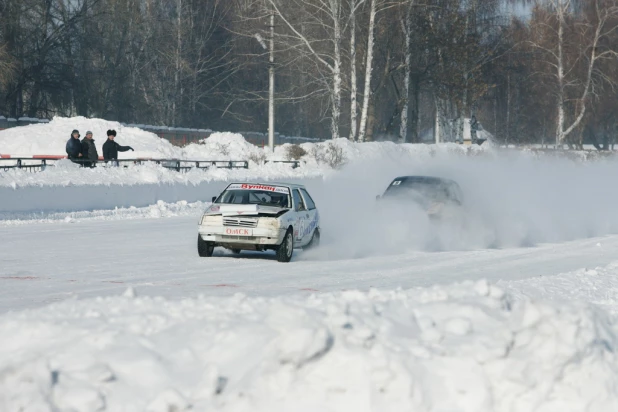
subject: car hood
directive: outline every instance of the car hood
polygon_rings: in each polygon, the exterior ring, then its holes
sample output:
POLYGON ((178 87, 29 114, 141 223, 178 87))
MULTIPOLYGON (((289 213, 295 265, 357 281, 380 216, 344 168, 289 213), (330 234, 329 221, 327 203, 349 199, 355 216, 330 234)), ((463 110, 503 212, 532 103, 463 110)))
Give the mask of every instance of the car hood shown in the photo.
POLYGON ((207 216, 208 215, 237 216, 247 216, 270 215, 278 215, 290 209, 273 206, 269 206, 253 204, 249 205, 219 204, 212 204, 206 211, 207 216))

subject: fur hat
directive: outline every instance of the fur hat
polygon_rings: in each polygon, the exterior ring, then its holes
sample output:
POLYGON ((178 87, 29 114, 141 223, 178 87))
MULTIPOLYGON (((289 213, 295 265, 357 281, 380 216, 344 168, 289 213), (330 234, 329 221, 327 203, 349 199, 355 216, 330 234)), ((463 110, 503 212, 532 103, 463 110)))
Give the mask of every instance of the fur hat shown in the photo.
POLYGON ((112 129, 113 130, 108 130, 107 132, 107 136, 116 136, 116 131, 112 129))
POLYGON ((92 135, 93 134, 91 130, 90 132, 89 129, 86 133, 86 135, 92 135))
POLYGON ((79 135, 79 131, 76 129, 75 129, 71 132, 71 136, 72 135, 76 133, 79 135))

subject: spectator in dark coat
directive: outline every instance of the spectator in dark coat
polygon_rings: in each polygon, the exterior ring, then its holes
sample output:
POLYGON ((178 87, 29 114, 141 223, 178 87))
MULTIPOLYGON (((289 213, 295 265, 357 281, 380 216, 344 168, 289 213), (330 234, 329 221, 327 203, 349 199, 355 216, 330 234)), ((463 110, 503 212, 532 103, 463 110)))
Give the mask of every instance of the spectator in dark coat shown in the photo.
POLYGON ((84 167, 95 167, 96 163, 98 160, 98 154, 93 137, 92 131, 87 131, 85 138, 81 141, 82 151, 82 158, 88 161, 84 162, 84 167))
POLYGON ((70 139, 66 142, 66 152, 69 159, 75 163, 81 163, 75 160, 79 159, 82 155, 81 143, 79 139, 80 135, 78 130, 76 129, 72 131, 70 139))
POLYGON ((133 147, 127 146, 122 146, 113 140, 116 136, 116 130, 108 130, 107 133, 108 139, 103 145, 103 157, 106 162, 111 160, 114 165, 117 165, 118 152, 124 152, 129 150, 134 151, 133 147))

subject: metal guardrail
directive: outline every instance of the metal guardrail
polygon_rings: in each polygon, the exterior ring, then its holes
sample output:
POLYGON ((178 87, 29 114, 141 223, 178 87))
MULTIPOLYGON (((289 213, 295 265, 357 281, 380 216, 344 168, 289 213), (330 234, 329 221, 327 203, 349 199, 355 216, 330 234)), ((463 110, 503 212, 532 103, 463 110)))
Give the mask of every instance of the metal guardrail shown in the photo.
MULTIPOLYGON (((245 160, 195 160, 173 159, 138 159, 121 159, 113 161, 107 161, 101 160, 94 162, 84 159, 71 159, 72 162, 83 165, 87 167, 127 167, 130 165, 140 165, 148 163, 153 163, 168 169, 175 170, 179 172, 186 172, 192 169, 207 169, 212 168, 237 169, 249 169, 249 162, 245 160)), ((53 166, 53 162, 67 158, 59 156, 38 156, 36 157, 0 158, 0 170, 7 171, 13 169, 24 169, 32 172, 43 171, 49 166, 53 166)), ((277 163, 292 164, 292 168, 296 168, 300 167, 300 161, 283 161, 274 160, 266 162, 277 163)))
POLYGON ((265 163, 277 163, 288 164, 292 164, 292 168, 295 169, 299 167, 300 167, 300 161, 296 160, 285 161, 279 160, 265 160, 265 163))
POLYGON ((0 170, 4 170, 7 171, 11 169, 26 169, 30 171, 36 171, 33 169, 38 169, 43 172, 48 165, 48 159, 21 158, 0 158, 0 170), (34 161, 39 163, 30 164, 30 163, 27 164, 23 161, 34 161), (15 162, 15 164, 7 165, 1 163, 10 163, 15 162))
MULTIPOLYGON (((248 169, 248 161, 208 161, 210 160, 203 161, 187 160, 165 159, 154 159, 149 161, 158 164, 165 168, 172 169, 178 171, 187 171, 191 169, 208 169, 212 167, 218 168, 235 169, 248 169)), ((137 160, 134 164, 142 164, 143 160, 137 160)), ((116 161, 120 163, 124 162, 124 159, 116 161)))

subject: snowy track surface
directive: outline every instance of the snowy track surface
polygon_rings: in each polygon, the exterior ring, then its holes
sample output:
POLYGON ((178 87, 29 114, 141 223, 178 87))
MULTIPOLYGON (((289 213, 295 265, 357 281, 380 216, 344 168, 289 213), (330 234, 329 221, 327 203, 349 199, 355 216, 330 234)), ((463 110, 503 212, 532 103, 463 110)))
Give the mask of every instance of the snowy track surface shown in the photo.
POLYGON ((256 296, 269 296, 354 289, 412 287, 480 279, 487 279, 493 282, 550 276, 587 267, 604 266, 618 259, 618 235, 524 248, 468 251, 426 252, 413 251, 401 254, 386 254, 370 257, 336 258, 329 254, 328 242, 320 252, 297 251, 292 264, 277 263, 274 253, 243 252, 238 257, 219 248, 213 258, 198 258, 196 250, 196 216, 152 219, 88 221, 67 223, 0 226, 0 238, 8 240, 0 245, 0 312, 39 306, 77 296, 81 298, 120 294, 131 285, 141 294, 174 298, 188 298, 203 295, 229 295, 239 292, 256 296))

